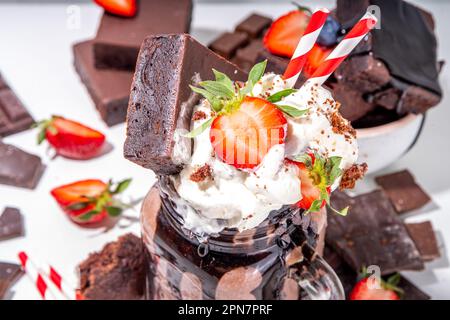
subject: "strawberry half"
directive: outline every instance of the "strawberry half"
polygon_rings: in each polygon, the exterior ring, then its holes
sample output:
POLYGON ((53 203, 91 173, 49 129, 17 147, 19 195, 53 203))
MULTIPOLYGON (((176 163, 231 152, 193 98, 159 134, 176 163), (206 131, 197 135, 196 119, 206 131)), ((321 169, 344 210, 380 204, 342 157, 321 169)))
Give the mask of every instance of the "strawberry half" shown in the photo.
POLYGON ((276 55, 284 56, 289 58, 292 57, 300 39, 305 31, 310 19, 310 12, 309 12, 303 8, 299 8, 299 9, 291 11, 284 15, 274 21, 265 35, 263 42, 268 51, 276 55))
POLYGON ((350 294, 349 297, 350 300, 400 300, 399 293, 401 294, 403 291, 397 287, 398 281, 400 280, 400 276, 401 275, 397 274, 390 277, 386 282, 381 279, 374 278, 370 277, 366 277, 361 280, 355 285, 350 294))
POLYGON ((317 212, 326 205, 328 204, 332 210, 342 215, 346 215, 348 208, 339 211, 330 206, 330 199, 331 187, 334 183, 336 179, 342 175, 342 171, 339 167, 342 159, 341 157, 336 157, 324 158, 316 153, 307 153, 303 155, 296 157, 295 160, 286 159, 286 163, 297 166, 299 173, 299 178, 301 182, 301 190, 302 198, 296 205, 296 206, 309 212, 317 212))
POLYGON ((212 123, 210 134, 210 140, 217 156, 224 162, 240 169, 251 169, 259 165, 269 149, 275 145, 284 143, 287 122, 282 112, 273 104, 264 99, 246 96, 236 110, 230 113, 217 116, 212 123))
POLYGON ((331 52, 333 48, 328 48, 322 47, 317 44, 315 44, 308 54, 307 57, 305 65, 303 69, 303 73, 304 72, 306 77, 310 77, 328 56, 331 52))
POLYGON ((94 2, 103 8, 106 12, 120 16, 127 17, 133 17, 136 15, 137 9, 136 0, 94 0, 94 2))
POLYGON ((70 219, 79 224, 90 224, 97 223, 105 219, 108 215, 112 217, 118 217, 126 206, 118 200, 113 197, 123 191, 131 184, 131 179, 124 180, 114 185, 110 182, 105 184, 102 180, 93 179, 76 182, 58 187, 51 190, 51 194, 70 219))
POLYGON ((105 140, 105 136, 100 132, 83 125, 77 122, 58 116, 52 116, 51 120, 45 120, 41 121, 36 124, 41 130, 38 136, 38 144, 40 144, 46 139, 59 155, 69 158, 81 160, 89 159, 99 155, 104 144, 105 140))

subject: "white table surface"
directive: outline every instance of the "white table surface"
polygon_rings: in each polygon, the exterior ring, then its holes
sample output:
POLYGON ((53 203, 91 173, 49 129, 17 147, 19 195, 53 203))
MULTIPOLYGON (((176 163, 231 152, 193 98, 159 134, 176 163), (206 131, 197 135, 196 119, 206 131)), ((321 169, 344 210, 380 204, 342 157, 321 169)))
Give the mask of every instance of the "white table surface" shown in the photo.
MULTIPOLYGON (((36 146, 36 131, 28 131, 5 138, 4 142, 13 144, 33 153, 40 155, 48 167, 38 187, 33 191, 0 185, 0 210, 7 205, 20 208, 25 217, 26 237, 0 242, 0 261, 16 262, 16 253, 21 250, 27 251, 39 260, 48 262, 58 269, 71 284, 78 283, 74 267, 91 252, 101 249, 104 244, 127 232, 139 233, 139 223, 130 224, 125 220, 110 230, 81 228, 68 220, 48 193, 53 187, 85 178, 118 179, 133 177, 133 183, 124 198, 142 198, 156 180, 153 173, 129 162, 122 157, 122 147, 125 135, 124 124, 109 128, 101 121, 91 100, 72 65, 72 43, 94 37, 102 9, 88 3, 76 4, 80 9, 81 24, 78 29, 67 28, 68 14, 68 4, 17 4, 0 2, 0 71, 13 89, 36 119, 48 118, 53 113, 81 121, 104 132, 115 148, 112 152, 100 158, 85 162, 73 161, 62 158, 51 159, 44 146, 36 146)), ((450 70, 445 67, 441 78, 445 96, 441 104, 429 112, 422 136, 413 150, 407 155, 385 171, 390 172, 408 167, 423 187, 429 192, 438 208, 426 213, 409 217, 408 221, 431 220, 439 236, 443 257, 437 261, 427 264, 426 270, 421 272, 404 272, 416 285, 436 299, 450 298, 450 269, 447 257, 450 250, 443 243, 450 244, 450 176, 447 164, 450 158, 450 113, 448 97, 450 90, 448 81, 450 70)), ((251 12, 255 11, 276 17, 292 8, 288 1, 263 1, 202 3, 195 5, 192 33, 203 42, 208 42, 221 31, 229 29, 251 12)), ((450 10, 450 1, 413 1, 423 5, 435 15, 440 43, 438 56, 450 62, 450 45, 446 32, 450 27, 447 15, 450 10)), ((40 299, 37 290, 24 276, 14 287, 10 299, 40 299)), ((332 8, 335 1, 301 1, 313 7, 325 5, 332 8)), ((370 190, 373 186, 370 176, 360 189, 370 190)), ((138 218, 138 211, 127 210, 126 216, 138 218)))

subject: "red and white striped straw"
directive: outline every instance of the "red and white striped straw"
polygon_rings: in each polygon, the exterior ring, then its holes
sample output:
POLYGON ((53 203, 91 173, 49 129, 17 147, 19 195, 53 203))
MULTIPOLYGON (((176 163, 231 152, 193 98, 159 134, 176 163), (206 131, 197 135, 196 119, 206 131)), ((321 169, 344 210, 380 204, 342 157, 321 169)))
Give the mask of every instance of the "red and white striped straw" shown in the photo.
POLYGON ((283 76, 288 85, 291 89, 295 84, 305 64, 307 55, 310 52, 314 45, 326 21, 327 17, 329 13, 329 10, 325 8, 322 8, 317 10, 313 13, 311 17, 308 25, 302 37, 301 37, 293 55, 287 67, 283 76))
POLYGON ((43 270, 43 271, 63 295, 70 300, 83 300, 83 296, 77 292, 74 288, 67 283, 62 277, 52 266, 48 265, 43 270))
POLYGON ((23 269, 32 282, 34 283, 39 293, 44 300, 56 300, 55 295, 51 291, 44 278, 41 273, 38 272, 38 270, 34 264, 29 258, 25 252, 19 252, 18 257, 23 269))
POLYGON ((368 11, 335 48, 316 70, 308 80, 308 82, 313 82, 322 85, 337 68, 342 62, 377 23, 377 18, 368 11))

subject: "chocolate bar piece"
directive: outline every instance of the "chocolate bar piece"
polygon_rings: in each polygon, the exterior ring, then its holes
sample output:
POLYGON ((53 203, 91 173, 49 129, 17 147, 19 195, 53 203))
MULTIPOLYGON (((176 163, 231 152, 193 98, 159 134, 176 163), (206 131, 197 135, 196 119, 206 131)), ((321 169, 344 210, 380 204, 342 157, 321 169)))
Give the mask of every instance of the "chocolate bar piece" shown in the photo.
POLYGON ((236 31, 246 33, 249 37, 253 38, 258 38, 262 36, 264 31, 269 27, 272 22, 272 19, 255 13, 253 13, 245 19, 238 24, 235 29, 236 31))
POLYGON ((363 16, 367 9, 369 5, 369 0, 337 0, 336 15, 339 22, 346 28, 352 26, 363 16))
POLYGON ((21 236, 24 234, 23 218, 19 210, 15 208, 7 207, 0 216, 0 240, 5 240, 21 236))
POLYGON ((356 120, 360 118, 375 108, 375 105, 366 101, 363 97, 359 91, 355 90, 350 86, 343 83, 330 83, 329 85, 332 90, 332 94, 336 101, 341 102, 340 112, 344 118, 350 121, 356 120))
POLYGON ((235 56, 232 61, 242 68, 243 70, 248 71, 258 62, 258 55, 264 48, 262 41, 260 39, 252 40, 248 46, 238 49, 235 56))
POLYGON ((360 56, 354 56, 344 61, 335 72, 334 75, 338 82, 342 82, 363 93, 371 92, 381 88, 385 85, 388 84, 391 78, 389 71, 384 64, 380 60, 374 59, 372 55, 364 55, 360 56))
POLYGON ((192 0, 143 0, 138 2, 138 8, 136 16, 131 18, 125 18, 110 14, 104 13, 100 22, 94 47, 95 57, 95 64, 97 68, 112 68, 126 70, 133 70, 138 56, 140 46, 145 37, 152 35, 188 32, 190 28, 192 9, 192 0))
POLYGON ((0 142, 0 184, 4 184, 23 188, 34 189, 38 183, 44 171, 45 167, 38 156, 30 154, 16 147, 0 142))
POLYGON ((238 49, 246 45, 249 40, 247 34, 240 32, 226 32, 221 35, 209 45, 209 48, 223 57, 227 59, 232 58, 238 49))
POLYGON ((4 262, 0 262, 0 300, 4 299, 6 293, 11 286, 21 277, 23 273, 20 266, 16 264, 13 264, 4 262))
POLYGON ((389 110, 393 110, 396 109, 399 103, 401 96, 401 91, 395 88, 391 87, 380 91, 373 94, 372 99, 373 103, 379 106, 381 106, 389 110))
POLYGON ((376 183, 384 190, 398 213, 405 213, 422 207, 431 201, 431 199, 420 186, 416 183, 414 178, 408 170, 405 170, 381 176, 375 178, 376 183))
POLYGON ((123 71, 99 69, 95 68, 94 63, 93 48, 95 41, 91 40, 75 44, 73 47, 74 59, 74 65, 76 70, 87 89, 102 119, 109 127, 125 121, 133 73, 128 71, 123 71))
POLYGON ((429 295, 422 291, 412 283, 406 278, 402 276, 398 284, 398 287, 403 290, 403 294, 401 297, 402 300, 430 300, 431 298, 429 295))
POLYGON ((7 85, 1 77, 0 79, 0 137, 3 137, 29 129, 34 122, 33 118, 31 116, 26 109, 22 103, 14 93, 7 85))
POLYGON ((332 197, 332 203, 339 208, 350 206, 348 215, 344 217, 337 215, 329 215, 326 242, 352 267, 355 272, 359 272, 363 266, 376 265, 380 267, 382 276, 402 270, 422 270, 424 265, 419 252, 401 220, 397 216, 389 200, 382 191, 378 190, 352 198, 341 192, 335 192, 332 197))
POLYGON ((408 113, 406 112, 417 113, 423 113, 440 102, 441 96, 423 88, 416 86, 409 86, 403 93, 401 103, 399 104, 398 111, 402 113, 408 113))
POLYGON ((117 241, 109 243, 103 248, 101 252, 90 254, 88 258, 79 265, 80 279, 80 292, 86 299, 93 300, 138 300, 143 298, 145 278, 144 256, 143 245, 141 239, 131 234, 127 234, 120 237, 117 241))
POLYGON ((406 227, 410 235, 414 241, 424 261, 431 261, 440 257, 440 253, 435 234, 432 225, 430 221, 427 221, 419 223, 407 223, 406 227))
POLYGON ((247 77, 238 67, 219 56, 199 43, 189 35, 185 34, 172 35, 150 36, 144 41, 139 55, 131 91, 127 120, 127 136, 124 148, 124 157, 142 166, 154 170, 157 175, 172 175, 180 171, 185 160, 189 159, 192 140, 181 136, 177 129, 189 130, 192 114, 192 110, 199 100, 199 96, 191 91, 189 84, 194 84, 201 79, 214 79, 212 68, 227 74, 233 80, 245 81, 247 77), (174 139, 180 140, 176 143, 184 148, 174 148, 174 139))

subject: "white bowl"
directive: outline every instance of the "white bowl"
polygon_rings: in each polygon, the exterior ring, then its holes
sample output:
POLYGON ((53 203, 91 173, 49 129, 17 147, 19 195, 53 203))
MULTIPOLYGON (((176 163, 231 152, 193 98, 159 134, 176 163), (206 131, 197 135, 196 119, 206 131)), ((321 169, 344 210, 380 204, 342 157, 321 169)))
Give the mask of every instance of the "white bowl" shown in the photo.
POLYGON ((366 128, 357 130, 358 143, 359 149, 359 162, 365 162, 369 165, 368 173, 374 173, 388 166, 393 163, 409 151, 416 141, 421 131, 425 117, 421 114, 417 115, 413 114, 409 114, 404 117, 396 121, 376 127, 366 128))

